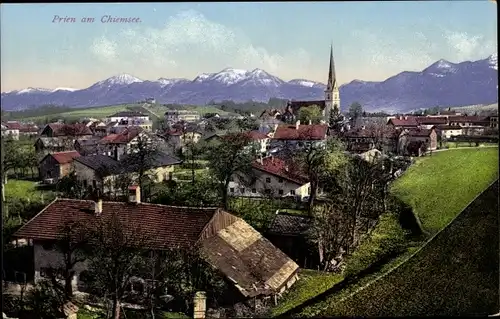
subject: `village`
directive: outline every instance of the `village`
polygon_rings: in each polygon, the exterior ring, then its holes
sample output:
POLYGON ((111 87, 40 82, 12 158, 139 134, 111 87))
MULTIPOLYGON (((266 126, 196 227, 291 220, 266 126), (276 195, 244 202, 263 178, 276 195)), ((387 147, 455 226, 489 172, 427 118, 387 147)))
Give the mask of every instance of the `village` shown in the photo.
MULTIPOLYGON (((147 112, 124 111, 101 118, 84 118, 72 123, 60 121, 39 126, 21 121, 2 122, 2 198, 8 203, 6 217, 12 227, 4 236, 10 259, 3 270, 3 287, 22 299, 30 290, 49 298, 55 307, 46 316, 74 318, 81 308, 95 314, 104 311, 117 319, 135 309, 153 313, 159 309, 196 318, 217 317, 268 316, 284 303, 283 296, 291 296, 304 279, 300 273, 309 270, 338 275, 351 271, 350 261, 372 232, 391 211, 399 217, 396 225, 415 238, 426 234, 417 215, 389 192, 390 186, 420 158, 436 156, 439 152, 459 148, 479 149, 498 146, 498 115, 463 114, 450 109, 424 115, 404 114, 369 116, 357 102, 342 114, 332 50, 324 101, 288 101, 284 109, 269 109, 255 115, 224 117, 216 113, 202 116, 195 111, 170 110, 165 113, 161 128, 155 128, 147 112), (20 199, 15 204, 6 194, 6 188, 22 179, 28 179, 42 199, 20 199)), ((350 280, 374 265, 367 265, 366 269, 344 279, 350 280)))

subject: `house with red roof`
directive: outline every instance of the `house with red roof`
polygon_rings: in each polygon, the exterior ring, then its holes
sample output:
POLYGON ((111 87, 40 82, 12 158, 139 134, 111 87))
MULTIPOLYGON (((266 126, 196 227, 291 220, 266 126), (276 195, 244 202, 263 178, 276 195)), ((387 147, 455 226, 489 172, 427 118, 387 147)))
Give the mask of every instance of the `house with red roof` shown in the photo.
POLYGON ((47 154, 39 163, 39 170, 40 178, 43 180, 51 179, 55 182, 63 177, 68 175, 72 170, 72 166, 74 159, 81 155, 76 151, 64 151, 62 152, 58 152, 47 154))
POLYGON ((106 155, 118 160, 132 148, 134 144, 136 144, 140 138, 146 138, 147 136, 143 129, 139 127, 129 127, 118 133, 109 134, 98 141, 98 150, 99 154, 106 155))
POLYGON ((286 160, 273 156, 269 156, 255 160, 252 164, 252 170, 250 175, 244 176, 237 174, 233 175, 228 187, 228 193, 230 196, 247 197, 292 197, 298 200, 301 200, 310 195, 310 183, 306 174, 298 169, 298 165, 296 165, 290 160, 286 160))
POLYGON ((277 125, 273 133, 271 133, 271 137, 273 144, 278 144, 282 146, 296 146, 301 147, 309 144, 320 145, 325 145, 328 133, 328 125, 324 124, 310 124, 306 125, 300 123, 300 119, 293 125, 277 125))
POLYGON ((407 153, 408 151, 407 149, 410 144, 414 144, 423 145, 426 150, 436 150, 438 145, 436 129, 434 127, 430 129, 416 128, 403 130, 399 137, 398 146, 398 153, 403 154, 407 153))
MULTIPOLYGON (((171 249, 190 249, 199 246, 202 258, 226 277, 230 287, 234 289, 236 299, 245 300, 251 298, 278 297, 298 279, 298 265, 279 249, 242 219, 217 208, 180 207, 146 203, 142 202, 139 187, 135 186, 129 188, 128 202, 96 201, 68 199, 56 199, 18 230, 13 236, 19 239, 24 239, 33 247, 34 283, 44 279, 51 268, 57 270, 63 267, 63 254, 55 249, 55 244, 60 237, 60 230, 68 223, 77 222, 93 229, 100 223, 116 218, 120 221, 125 233, 140 232, 146 240, 140 243, 143 247, 153 252, 171 249)), ((84 260, 74 265, 75 276, 71 279, 75 291, 85 287, 85 278, 88 273, 86 264, 84 260)))

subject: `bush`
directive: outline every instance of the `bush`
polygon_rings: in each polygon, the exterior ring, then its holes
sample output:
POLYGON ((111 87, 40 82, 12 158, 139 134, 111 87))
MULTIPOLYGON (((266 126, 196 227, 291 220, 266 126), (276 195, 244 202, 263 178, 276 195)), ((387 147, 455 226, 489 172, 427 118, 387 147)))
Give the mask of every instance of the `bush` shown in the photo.
POLYGON ((194 163, 187 162, 183 162, 180 166, 181 169, 188 169, 190 170, 194 168, 195 169, 203 169, 207 166, 201 163, 194 162, 194 163))
POLYGON ((56 290, 49 281, 42 281, 37 283, 27 296, 27 304, 33 311, 39 315, 39 318, 45 319, 45 318, 49 319, 56 318, 64 316, 60 310, 64 303, 64 300, 60 294, 56 290))

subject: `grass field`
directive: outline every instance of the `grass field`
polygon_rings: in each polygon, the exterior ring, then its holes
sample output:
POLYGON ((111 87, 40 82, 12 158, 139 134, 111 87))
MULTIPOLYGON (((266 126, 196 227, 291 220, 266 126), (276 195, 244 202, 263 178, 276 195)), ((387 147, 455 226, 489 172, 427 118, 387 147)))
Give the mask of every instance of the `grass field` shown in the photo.
MULTIPOLYGON (((470 201, 498 177, 498 148, 487 148, 459 149, 440 152, 427 157, 420 158, 402 177, 393 184, 391 192, 410 204, 419 216, 425 230, 433 234, 445 227, 457 214, 461 212, 470 201)), ((303 316, 334 315, 335 304, 360 288, 405 262, 418 247, 410 245, 401 255, 386 264, 379 270, 363 278, 353 286, 332 294, 325 299, 303 309, 296 315, 303 316)), ((374 262, 374 258, 380 258, 384 251, 396 239, 401 236, 386 236, 395 230, 388 222, 385 227, 380 223, 369 241, 362 244, 348 262, 347 272, 351 269, 355 272, 374 262)))
POLYGON ((423 228, 432 235, 441 229, 448 223, 478 194, 482 191, 498 177, 498 148, 461 149, 439 152, 429 156, 418 159, 416 163, 410 167, 406 173, 392 185, 391 191, 405 202, 411 205, 421 221, 423 228))
POLYGON ((498 237, 499 229, 498 206, 498 181, 494 186, 488 189, 447 228, 440 233, 413 257, 390 274, 343 301, 333 305, 321 314, 328 316, 361 316, 365 317, 406 316, 484 316, 498 312, 499 306, 499 248, 498 237))
MULTIPOLYGON (((131 104, 125 104, 109 106, 85 108, 78 108, 70 111, 52 114, 45 116, 28 117, 21 119, 27 121, 39 121, 44 120, 47 118, 51 119, 56 118, 63 118, 69 120, 76 120, 81 118, 90 117, 101 119, 118 112, 122 111, 126 111, 132 108, 142 107, 143 103, 133 103, 131 104)), ((226 115, 230 113, 213 106, 186 106, 182 109, 198 111, 201 115, 208 113, 218 113, 222 115, 226 115)), ((147 108, 162 118, 164 114, 168 109, 167 107, 160 105, 155 105, 147 108)))
POLYGON ((13 198, 19 198, 40 199, 42 192, 38 191, 35 186, 37 182, 30 181, 10 179, 5 186, 5 195, 6 199, 13 198))

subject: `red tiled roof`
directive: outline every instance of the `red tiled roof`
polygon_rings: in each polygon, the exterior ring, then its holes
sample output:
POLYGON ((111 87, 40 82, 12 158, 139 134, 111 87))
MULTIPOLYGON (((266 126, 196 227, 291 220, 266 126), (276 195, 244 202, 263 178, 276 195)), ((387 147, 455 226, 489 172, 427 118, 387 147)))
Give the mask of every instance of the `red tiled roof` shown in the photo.
POLYGON ((135 128, 128 128, 123 131, 123 132, 116 134, 111 134, 104 137, 99 141, 99 144, 126 144, 133 140, 134 138, 138 136, 141 131, 143 130, 137 127, 135 128))
POLYGON ((13 130, 19 130, 23 127, 22 126, 19 122, 15 121, 11 121, 13 122, 8 122, 4 124, 8 129, 13 130))
POLYGON ((279 158, 275 157, 266 157, 262 159, 262 164, 259 159, 252 163, 252 167, 259 170, 282 178, 291 181, 300 185, 306 184, 308 182, 308 178, 305 174, 297 172, 295 165, 291 165, 283 160, 279 158))
POLYGON ((295 125, 279 125, 276 130, 274 134, 273 139, 278 140, 321 140, 325 139, 327 134, 328 126, 323 124, 318 124, 314 125, 299 125, 297 130, 295 125))
POLYGON ((261 132, 257 131, 253 130, 255 131, 250 131, 245 133, 250 139, 256 141, 256 140, 260 140, 267 139, 268 137, 267 135, 261 132))
POLYGON ((430 124, 447 124, 447 122, 448 122, 446 117, 417 117, 416 119, 419 125, 420 124, 425 124, 423 125, 430 124))
POLYGON ((38 132, 39 130, 39 128, 35 125, 31 125, 27 124, 29 125, 23 125, 19 130, 24 133, 33 132, 38 132))
POLYGON ((417 126, 419 125, 417 121, 414 117, 407 117, 407 119, 401 119, 395 118, 389 119, 388 123, 386 124, 392 124, 395 126, 418 127, 417 126))
POLYGON ((426 137, 430 135, 433 130, 431 129, 410 129, 408 130, 408 134, 409 136, 422 137, 426 137))
POLYGON ((80 156, 80 154, 76 151, 68 151, 64 152, 58 152, 50 154, 59 164, 66 164, 72 162, 75 158, 80 156))
POLYGON ((67 135, 68 132, 72 132, 73 134, 77 136, 84 135, 92 135, 92 132, 89 127, 88 127, 84 124, 67 124, 55 123, 51 123, 47 125, 52 129, 54 137, 55 136, 63 136, 67 135))
POLYGON ((450 124, 451 122, 466 123, 480 123, 487 122, 490 120, 486 117, 476 116, 450 116, 449 118, 450 124))
POLYGON ((92 200, 56 199, 15 233, 14 237, 23 238, 53 240, 57 239, 61 228, 65 222, 76 221, 85 224, 90 225, 99 219, 109 219, 116 213, 124 225, 130 225, 130 231, 136 231, 137 225, 140 225, 141 229, 156 248, 161 249, 172 247, 188 247, 194 245, 199 238, 200 234, 217 210, 216 208, 200 208, 178 207, 144 203, 137 204, 120 202, 111 202, 103 201, 102 206, 102 212, 100 216, 96 216, 92 210, 95 204, 92 200))

